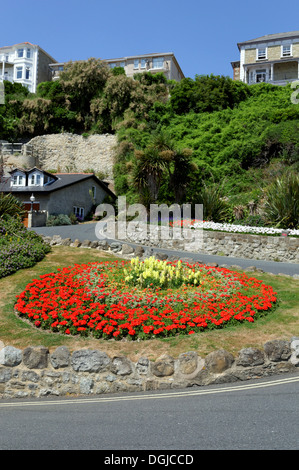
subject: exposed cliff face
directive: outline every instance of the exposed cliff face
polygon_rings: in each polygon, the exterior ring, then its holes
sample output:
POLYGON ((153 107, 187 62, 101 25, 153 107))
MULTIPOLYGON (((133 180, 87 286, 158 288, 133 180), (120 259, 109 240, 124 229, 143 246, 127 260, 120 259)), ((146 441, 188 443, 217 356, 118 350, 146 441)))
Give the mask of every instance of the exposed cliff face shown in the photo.
POLYGON ((115 149, 117 142, 115 135, 106 134, 102 135, 92 135, 88 137, 66 133, 64 134, 56 134, 40 136, 34 138, 28 143, 32 145, 33 153, 38 159, 37 165, 46 170, 54 170, 65 172, 78 172, 92 170, 96 173, 101 172, 109 180, 113 180, 113 168, 115 149))
POLYGON ((116 136, 108 134, 98 135, 92 135, 88 137, 67 133, 38 136, 32 139, 28 143, 32 149, 32 155, 21 156, 8 155, 3 157, 5 167, 7 168, 28 166, 29 167, 36 166, 45 170, 53 170, 61 172, 77 172, 92 171, 98 173, 108 181, 113 182, 113 168, 115 149, 117 142, 116 136))

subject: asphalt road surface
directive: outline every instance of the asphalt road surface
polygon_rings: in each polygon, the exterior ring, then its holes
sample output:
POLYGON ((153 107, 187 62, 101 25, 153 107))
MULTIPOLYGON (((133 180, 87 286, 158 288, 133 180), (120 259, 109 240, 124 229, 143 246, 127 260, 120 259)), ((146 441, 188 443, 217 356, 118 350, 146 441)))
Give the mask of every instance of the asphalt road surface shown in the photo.
POLYGON ((139 467, 145 463, 151 451, 155 451, 156 456, 168 451, 186 456, 191 455, 199 468, 203 457, 195 451, 210 450, 299 450, 299 444, 299 370, 297 374, 287 374, 261 379, 222 385, 214 385, 166 391, 132 393, 70 398, 52 398, 0 400, 0 450, 101 450, 100 457, 97 461, 97 466, 116 455, 113 451, 122 451, 122 455, 130 457, 139 456, 139 462, 127 462, 132 467, 139 467))
MULTIPOLYGON (((295 274, 299 274, 299 264, 267 261, 238 258, 232 258, 224 256, 210 255, 199 253, 193 253, 154 248, 154 251, 158 251, 176 257, 187 257, 192 259, 195 261, 199 260, 205 263, 216 263, 220 265, 225 264, 229 266, 238 265, 244 268, 251 266, 261 269, 266 272, 277 274, 281 273, 293 276, 295 274)), ((59 235, 63 238, 71 238, 72 240, 79 239, 80 241, 89 240, 91 241, 98 240, 95 231, 96 223, 85 223, 87 224, 82 224, 66 226, 48 227, 36 227, 32 229, 37 233, 47 236, 59 235)), ((133 242, 128 244, 134 246, 133 242)))

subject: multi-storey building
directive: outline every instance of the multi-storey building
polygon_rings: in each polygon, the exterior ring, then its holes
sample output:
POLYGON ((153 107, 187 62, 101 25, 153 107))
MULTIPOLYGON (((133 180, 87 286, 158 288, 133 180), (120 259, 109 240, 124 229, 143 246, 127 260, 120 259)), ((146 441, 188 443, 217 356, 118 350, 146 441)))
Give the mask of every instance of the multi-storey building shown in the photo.
POLYGON ((240 60, 231 63, 233 70, 233 76, 234 80, 239 80, 249 84, 261 82, 265 82, 277 85, 285 85, 290 82, 298 80, 299 76, 299 31, 265 35, 258 38, 241 42, 237 44, 240 54, 240 60))
MULTIPOLYGON (((185 77, 173 53, 169 53, 158 53, 139 55, 114 59, 103 59, 111 68, 118 67, 124 68, 125 72, 128 77, 132 77, 137 73, 147 72, 154 73, 162 72, 166 77, 168 79, 179 81, 185 77)), ((53 80, 55 80, 59 77, 59 73, 63 70, 65 63, 55 63, 50 65, 52 72, 53 80)))
POLYGON ((38 84, 45 81, 50 81, 52 78, 52 74, 49 65, 56 62, 54 58, 37 45, 32 44, 28 42, 24 42, 12 46, 0 47, 0 83, 4 80, 19 83, 28 88, 30 92, 35 92, 38 84))

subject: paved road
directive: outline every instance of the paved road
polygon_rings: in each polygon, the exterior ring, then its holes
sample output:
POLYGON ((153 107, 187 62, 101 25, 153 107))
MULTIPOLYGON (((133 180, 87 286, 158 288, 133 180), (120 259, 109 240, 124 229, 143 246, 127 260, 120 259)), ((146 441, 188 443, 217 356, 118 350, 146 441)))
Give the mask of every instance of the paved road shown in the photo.
MULTIPOLYGON (((0 400, 0 450, 107 450, 100 454, 102 458, 111 457, 113 450, 126 451, 124 455, 132 456, 134 450, 159 451, 180 450, 181 455, 190 454, 202 459, 202 454, 191 451, 202 450, 299 450, 299 404, 298 400, 299 382, 299 371, 295 374, 285 374, 262 379, 223 385, 215 385, 168 391, 115 394, 78 398, 52 398, 0 400)), ((103 461, 98 459, 97 466, 103 461)), ((202 461, 198 460, 197 469, 202 461)))
MULTIPOLYGON (((232 258, 214 255, 209 255, 201 253, 191 253, 162 249, 154 249, 157 251, 173 256, 193 258, 195 261, 200 260, 205 263, 216 263, 220 265, 225 264, 229 266, 234 265, 238 265, 244 268, 251 266, 255 266, 263 271, 275 274, 281 273, 290 275, 299 274, 299 264, 291 263, 274 262, 268 261, 237 258, 232 258)), ((37 233, 50 236, 57 235, 61 235, 62 238, 71 238, 72 240, 79 239, 80 241, 89 240, 93 241, 97 239, 95 232, 96 223, 89 223, 85 224, 81 224, 68 226, 46 227, 37 227, 33 229, 37 233)))

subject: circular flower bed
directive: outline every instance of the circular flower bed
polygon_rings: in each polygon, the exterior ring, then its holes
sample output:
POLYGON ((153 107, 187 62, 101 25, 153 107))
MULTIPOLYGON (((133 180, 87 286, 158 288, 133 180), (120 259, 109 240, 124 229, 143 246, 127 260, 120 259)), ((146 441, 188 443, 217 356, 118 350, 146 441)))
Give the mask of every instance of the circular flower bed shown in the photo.
POLYGON ((276 295, 271 286, 266 285, 261 281, 247 275, 222 268, 209 267, 204 265, 175 262, 164 262, 152 259, 141 262, 137 258, 130 261, 112 261, 97 262, 60 269, 55 273, 43 275, 38 279, 34 279, 17 298, 15 309, 20 316, 30 320, 37 327, 52 331, 70 335, 80 335, 108 339, 147 339, 182 334, 191 334, 213 328, 221 328, 228 324, 236 324, 242 322, 251 322, 272 308, 277 299, 276 295))

